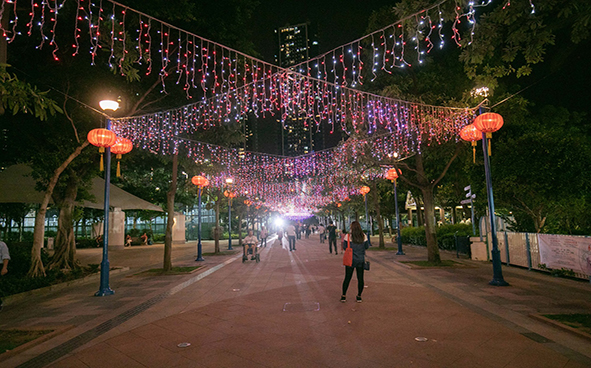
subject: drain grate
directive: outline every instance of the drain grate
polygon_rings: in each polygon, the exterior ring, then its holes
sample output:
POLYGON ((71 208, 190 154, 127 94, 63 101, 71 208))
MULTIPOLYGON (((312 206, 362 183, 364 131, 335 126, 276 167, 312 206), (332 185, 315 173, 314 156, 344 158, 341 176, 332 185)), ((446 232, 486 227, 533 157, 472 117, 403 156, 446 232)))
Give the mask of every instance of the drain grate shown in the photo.
POLYGON ((118 326, 137 315, 170 296, 175 294, 183 289, 200 280, 235 260, 235 257, 204 272, 146 301, 99 325, 73 338, 54 348, 49 350, 26 362, 18 366, 18 368, 41 368, 46 366, 103 334, 118 326))
POLYGON ((320 307, 319 303, 317 302, 305 302, 301 303, 285 303, 283 309, 284 312, 300 312, 315 311, 319 311, 320 307))
POLYGON ((530 332, 528 333, 522 333, 520 334, 536 342, 541 343, 550 343, 554 341, 548 339, 543 336, 536 333, 530 332))

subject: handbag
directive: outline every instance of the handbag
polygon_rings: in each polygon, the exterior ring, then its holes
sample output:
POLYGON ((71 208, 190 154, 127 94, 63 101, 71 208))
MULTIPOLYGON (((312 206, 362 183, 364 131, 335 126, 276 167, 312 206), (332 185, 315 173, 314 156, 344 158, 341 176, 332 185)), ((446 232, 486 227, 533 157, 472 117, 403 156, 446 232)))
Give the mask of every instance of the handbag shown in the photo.
POLYGON ((343 257, 343 265, 351 267, 352 266, 353 256, 353 251, 350 244, 350 235, 347 240, 347 244, 348 244, 347 248, 345 250, 343 257))
POLYGON ((363 269, 369 271, 370 269, 370 263, 369 261, 365 261, 363 265, 363 269))

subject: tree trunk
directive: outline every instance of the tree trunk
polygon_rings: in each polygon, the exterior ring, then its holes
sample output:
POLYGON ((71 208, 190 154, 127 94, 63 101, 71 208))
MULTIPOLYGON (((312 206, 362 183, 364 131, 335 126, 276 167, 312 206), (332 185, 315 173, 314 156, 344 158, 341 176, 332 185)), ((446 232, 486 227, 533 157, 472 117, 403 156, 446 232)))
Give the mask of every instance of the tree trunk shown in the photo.
POLYGON ((220 252, 220 232, 221 234, 220 227, 220 203, 221 199, 219 198, 222 197, 218 195, 218 197, 215 201, 215 219, 214 240, 214 253, 217 253, 216 254, 220 252))
POLYGON ((424 209, 425 231, 427 243, 428 257, 428 262, 440 263, 441 261, 436 235, 435 210, 433 188, 432 186, 427 186, 420 189, 423 195, 424 209))
MULTIPOLYGON (((239 211, 238 231, 238 244, 240 248, 242 245, 242 228, 243 212, 241 211, 239 211)), ((248 227, 247 225, 247 229, 248 231, 248 227)))
POLYGON ((58 222, 58 229, 55 241, 55 252, 53 257, 48 266, 51 269, 71 269, 76 267, 75 258, 76 249, 75 246, 75 240, 73 228, 73 215, 78 187, 78 181, 72 174, 68 179, 65 195, 60 204, 60 212, 58 222))
POLYGON ((384 232, 384 226, 383 219, 381 215, 381 210, 379 202, 379 193, 377 187, 376 181, 372 181, 372 190, 374 193, 373 197, 374 207, 376 212, 376 216, 378 224, 379 240, 379 248, 385 249, 384 232))
POLYGON ((174 210, 175 196, 177 189, 178 161, 178 152, 173 156, 172 167, 172 178, 167 196, 167 225, 165 237, 164 251, 163 270, 165 272, 171 270, 172 266, 171 258, 172 252, 172 234, 174 222, 174 210))
POLYGON ((31 265, 27 275, 30 277, 35 277, 46 276, 44 268, 41 259, 41 249, 44 243, 45 223, 45 219, 48 205, 60 175, 64 171, 71 161, 77 157, 85 147, 89 145, 89 141, 85 141, 57 168, 49 182, 42 201, 36 215, 33 239, 33 245, 31 253, 31 265))

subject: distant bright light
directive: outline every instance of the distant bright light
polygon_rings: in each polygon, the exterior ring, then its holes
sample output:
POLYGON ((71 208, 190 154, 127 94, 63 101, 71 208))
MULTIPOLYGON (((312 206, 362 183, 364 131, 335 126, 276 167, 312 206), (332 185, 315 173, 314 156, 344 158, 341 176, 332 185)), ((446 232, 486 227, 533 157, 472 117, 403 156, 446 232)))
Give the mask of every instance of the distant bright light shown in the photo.
POLYGON ((99 102, 99 106, 104 110, 110 110, 115 111, 119 108, 119 104, 117 101, 109 100, 103 100, 99 102))
POLYGON ((228 178, 225 180, 227 184, 233 184, 234 181, 233 178, 228 178))
POLYGON ((277 227, 282 227, 284 224, 284 222, 282 218, 276 218, 274 222, 274 225, 277 227))

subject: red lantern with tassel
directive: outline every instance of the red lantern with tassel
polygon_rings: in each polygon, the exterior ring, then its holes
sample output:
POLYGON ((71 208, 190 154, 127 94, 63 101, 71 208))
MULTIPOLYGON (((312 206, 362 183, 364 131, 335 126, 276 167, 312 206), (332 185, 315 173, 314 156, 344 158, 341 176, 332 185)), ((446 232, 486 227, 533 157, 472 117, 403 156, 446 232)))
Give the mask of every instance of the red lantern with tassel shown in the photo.
POLYGON ((113 146, 117 141, 117 137, 114 132, 103 128, 94 129, 89 132, 87 136, 88 141, 93 145, 99 147, 99 151, 101 155, 100 164, 100 171, 104 171, 103 154, 105 152, 105 148, 113 146))
POLYGON ((364 196, 368 193, 370 192, 370 188, 367 186, 362 186, 359 190, 360 193, 364 196))
POLYGON ((191 181, 192 181, 193 184, 199 187, 204 187, 209 185, 209 180, 203 176, 199 175, 200 176, 193 176, 191 181))
POLYGON ((120 168, 120 163, 121 155, 124 154, 128 153, 132 150, 133 146, 132 142, 128 139, 124 138, 117 138, 117 139, 116 143, 112 146, 111 147, 111 152, 115 154, 118 161, 117 162, 117 177, 121 177, 120 168))
POLYGON ((496 113, 485 113, 476 117, 476 118, 473 124, 480 132, 485 133, 488 140, 488 155, 491 156, 491 145, 490 140, 492 137, 492 133, 498 131, 502 127, 504 122, 502 116, 496 113))
POLYGON ((460 131, 460 137, 465 141, 471 142, 471 143, 473 150, 473 163, 475 163, 475 157, 476 143, 477 141, 482 139, 482 132, 477 129, 474 125, 475 124, 471 124, 466 126, 460 131))
POLYGON ((389 169, 386 174, 386 179, 389 180, 394 181, 399 177, 399 173, 401 174, 400 170, 398 170, 394 168, 390 169, 389 169))

